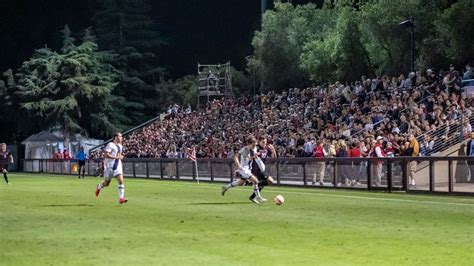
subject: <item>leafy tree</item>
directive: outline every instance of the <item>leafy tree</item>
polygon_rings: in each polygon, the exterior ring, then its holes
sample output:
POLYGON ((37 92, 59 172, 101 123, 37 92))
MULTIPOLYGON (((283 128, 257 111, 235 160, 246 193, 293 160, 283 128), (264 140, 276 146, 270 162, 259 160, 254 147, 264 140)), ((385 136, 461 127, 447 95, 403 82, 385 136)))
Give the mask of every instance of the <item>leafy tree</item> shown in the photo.
POLYGON ((447 61, 464 64, 474 59, 474 35, 473 37, 474 27, 472 17, 474 13, 474 6, 472 1, 466 0, 460 0, 443 10, 438 20, 435 21, 436 28, 439 36, 440 44, 436 47, 438 48, 437 52, 444 55, 447 61))
POLYGON ((110 65, 109 61, 113 59, 114 55, 108 52, 100 52, 89 31, 86 32, 80 45, 75 46, 75 41, 67 25, 63 31, 63 47, 59 52, 46 48, 36 50, 31 59, 25 61, 16 75, 16 94, 22 107, 33 121, 41 121, 42 127, 61 127, 64 131, 66 146, 71 134, 78 131, 96 136, 105 136, 115 129, 113 125, 107 117, 114 111, 111 105, 111 92, 117 83, 117 79, 120 73, 110 65))
POLYGON ((106 50, 112 50, 119 55, 114 65, 123 72, 114 94, 126 100, 120 103, 122 108, 127 110, 128 119, 122 118, 122 126, 133 125, 157 115, 163 108, 160 101, 158 89, 164 86, 158 86, 164 75, 164 69, 160 67, 157 61, 156 53, 165 42, 157 29, 156 25, 149 15, 151 9, 147 0, 100 0, 94 20, 97 34, 99 47, 106 50))
POLYGON ((254 50, 254 54, 248 62, 249 72, 258 72, 263 80, 265 86, 265 90, 281 90, 293 86, 299 86, 307 83, 309 77, 299 69, 299 59, 304 46, 308 41, 314 37, 322 34, 327 26, 332 24, 335 21, 330 17, 327 9, 317 9, 315 5, 311 4, 300 6, 294 6, 290 3, 276 2, 274 10, 267 11, 264 15, 262 23, 262 30, 255 33, 252 43, 254 50))
POLYGON ((0 139, 9 142, 14 142, 27 136, 39 130, 38 124, 33 121, 27 123, 28 118, 24 112, 18 111, 21 110, 18 97, 15 93, 16 89, 16 83, 13 72, 10 68, 3 75, 4 80, 0 80, 0 99, 2 99, 2 108, 0 108, 0 124, 2 125, 2 129, 0 132, 0 139))
POLYGON ((187 106, 188 104, 195 108, 196 108, 198 99, 198 81, 196 75, 188 75, 173 81, 170 80, 162 82, 158 85, 160 93, 161 104, 165 107, 173 103, 176 103, 182 106, 187 106))

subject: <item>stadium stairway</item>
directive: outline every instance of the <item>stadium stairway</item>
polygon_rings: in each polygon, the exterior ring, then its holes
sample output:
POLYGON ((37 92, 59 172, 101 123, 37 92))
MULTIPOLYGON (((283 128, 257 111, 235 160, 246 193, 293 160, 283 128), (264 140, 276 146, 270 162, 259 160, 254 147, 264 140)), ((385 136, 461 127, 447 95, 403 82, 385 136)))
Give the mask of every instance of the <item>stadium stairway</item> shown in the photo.
MULTIPOLYGON (((469 139, 464 139, 455 143, 449 142, 443 145, 438 146, 430 155, 442 157, 466 156, 466 146, 469 139)), ((469 169, 466 161, 453 161, 453 175, 455 182, 461 183, 469 181, 471 178, 469 169)), ((442 163, 435 163, 434 174, 435 182, 439 184, 448 184, 448 165, 447 161, 442 163)), ((415 177, 419 185, 429 185, 429 162, 422 162, 417 166, 417 170, 415 173, 415 177)), ((456 125, 454 125, 455 135, 450 137, 458 138, 463 128, 460 126, 461 118, 459 118, 456 125)), ((437 138, 442 137, 442 134, 448 134, 449 128, 443 127, 438 130, 439 133, 434 133, 437 138)), ((468 117, 470 125, 474 125, 474 114, 468 117)), ((426 133, 418 138, 419 143, 423 139, 426 133)), ((463 119, 467 118, 465 115, 463 119)))

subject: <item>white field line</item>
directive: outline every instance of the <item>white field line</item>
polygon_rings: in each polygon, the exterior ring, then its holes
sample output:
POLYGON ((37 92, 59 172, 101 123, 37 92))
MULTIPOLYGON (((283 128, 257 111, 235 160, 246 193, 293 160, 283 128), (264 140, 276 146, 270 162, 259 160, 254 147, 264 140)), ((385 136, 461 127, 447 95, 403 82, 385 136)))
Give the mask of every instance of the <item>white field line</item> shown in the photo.
MULTIPOLYGON (((320 191, 309 192, 295 191, 290 191, 286 189, 283 189, 285 194, 305 195, 309 195, 323 197, 343 198, 347 198, 367 200, 376 200, 396 202, 413 203, 438 204, 460 206, 465 206, 474 207, 474 199, 472 203, 449 202, 443 201, 422 200, 404 199, 398 199, 379 197, 360 196, 323 193, 320 191)), ((167 182, 167 185, 176 186, 190 186, 208 189, 216 189, 216 186, 213 186, 201 183, 202 184, 197 184, 186 182, 167 182)), ((278 193, 282 193, 282 190, 275 190, 267 188, 266 187, 265 192, 278 193)), ((15 174, 17 176, 31 177, 33 175, 15 174)), ((242 188, 237 189, 237 191, 245 192, 242 188)), ((95 181, 100 179, 94 178, 95 181)), ((149 180, 153 182, 155 181, 149 180)), ((220 193, 220 189, 218 192, 220 193)))
MULTIPOLYGON (((403 199, 398 199, 378 197, 360 196, 323 193, 319 191, 309 192, 293 191, 289 191, 284 188, 284 191, 280 190, 275 190, 266 188, 263 192, 280 193, 302 195, 310 195, 323 197, 346 198, 358 199, 369 200, 377 200, 397 202, 414 203, 438 204, 474 207, 474 198, 472 204, 468 203, 451 202, 439 201, 423 200, 403 199)), ((200 187, 208 189, 211 188, 215 189, 215 186, 211 186, 202 184, 192 184, 185 182, 178 184, 173 184, 170 182, 168 182, 167 185, 173 185, 180 186, 184 185, 196 187, 200 187)), ((238 191, 244 192, 243 188, 238 189, 238 191)), ((220 193, 220 189, 218 192, 220 193)))

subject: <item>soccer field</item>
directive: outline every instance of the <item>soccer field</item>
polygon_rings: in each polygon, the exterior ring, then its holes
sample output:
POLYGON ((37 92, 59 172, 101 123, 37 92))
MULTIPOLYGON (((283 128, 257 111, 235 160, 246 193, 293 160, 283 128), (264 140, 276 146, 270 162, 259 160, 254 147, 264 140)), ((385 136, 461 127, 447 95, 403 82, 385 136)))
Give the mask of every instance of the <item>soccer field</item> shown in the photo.
POLYGON ((124 205, 118 205, 116 182, 101 192, 99 199, 94 196, 95 186, 100 179, 90 178, 83 180, 68 176, 33 175, 10 173, 12 185, 0 184, 0 265, 235 265, 474 265, 474 199, 363 192, 270 187, 263 190, 263 195, 270 200, 277 194, 285 195, 285 205, 277 206, 271 202, 258 205, 249 202, 250 187, 242 187, 231 190, 223 198, 220 194, 221 184, 126 179, 126 192, 129 202, 124 205))

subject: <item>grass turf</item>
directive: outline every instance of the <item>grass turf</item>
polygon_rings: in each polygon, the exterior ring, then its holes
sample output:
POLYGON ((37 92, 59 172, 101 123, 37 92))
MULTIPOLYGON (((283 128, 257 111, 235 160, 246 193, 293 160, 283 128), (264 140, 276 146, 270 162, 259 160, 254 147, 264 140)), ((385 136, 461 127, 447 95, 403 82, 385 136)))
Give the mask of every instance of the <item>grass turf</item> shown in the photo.
POLYGON ((190 264, 286 265, 474 265, 474 199, 470 198, 419 196, 396 194, 287 188, 279 187, 266 188, 263 193, 269 200, 279 193, 287 199, 283 206, 277 206, 269 202, 258 205, 249 202, 250 187, 234 188, 223 198, 220 194, 220 184, 212 184, 130 179, 126 179, 126 193, 130 203, 119 206, 115 181, 96 198, 94 192, 98 179, 90 178, 83 180, 68 176, 31 175, 11 173, 12 185, 0 184, 0 265, 186 265, 190 264))

